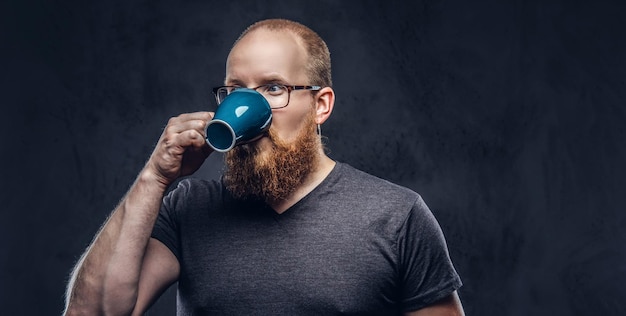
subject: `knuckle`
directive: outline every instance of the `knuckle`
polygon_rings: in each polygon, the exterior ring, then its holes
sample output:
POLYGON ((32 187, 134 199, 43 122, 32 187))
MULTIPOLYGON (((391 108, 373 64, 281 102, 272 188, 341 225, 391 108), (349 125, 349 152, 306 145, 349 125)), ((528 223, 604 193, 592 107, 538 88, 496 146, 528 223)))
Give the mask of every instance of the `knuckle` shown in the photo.
POLYGON ((193 130, 189 130, 188 132, 187 130, 187 134, 189 138, 193 140, 197 139, 199 135, 197 131, 193 130))
POLYGON ((195 128, 199 130, 201 130, 205 128, 206 122, 202 120, 198 120, 194 122, 195 128))
POLYGON ((177 120, 178 122, 178 117, 170 117, 167 124, 169 126, 175 124, 176 124, 177 120))

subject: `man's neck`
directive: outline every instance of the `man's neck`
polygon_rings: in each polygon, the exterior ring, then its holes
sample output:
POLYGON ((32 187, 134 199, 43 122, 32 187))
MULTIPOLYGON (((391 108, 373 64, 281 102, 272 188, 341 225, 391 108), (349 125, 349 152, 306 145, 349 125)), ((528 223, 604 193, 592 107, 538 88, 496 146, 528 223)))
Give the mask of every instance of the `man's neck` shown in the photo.
POLYGON ((331 159, 323 153, 320 153, 318 163, 313 171, 309 174, 301 185, 288 197, 286 199, 275 202, 267 203, 273 208, 276 213, 281 214, 294 205, 312 191, 327 177, 335 166, 336 162, 331 159))

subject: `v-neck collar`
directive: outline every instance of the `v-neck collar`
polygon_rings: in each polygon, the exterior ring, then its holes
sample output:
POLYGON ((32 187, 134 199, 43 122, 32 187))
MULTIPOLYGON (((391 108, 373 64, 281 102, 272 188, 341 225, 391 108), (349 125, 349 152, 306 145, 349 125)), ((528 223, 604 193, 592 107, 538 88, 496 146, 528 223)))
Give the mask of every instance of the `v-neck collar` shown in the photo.
POLYGON ((302 204, 309 200, 313 196, 318 195, 318 193, 332 186, 336 182, 339 177, 341 169, 343 168, 343 164, 336 161, 332 169, 329 173, 316 187, 295 203, 291 206, 281 213, 276 212, 273 208, 266 203, 263 203, 266 210, 277 220, 283 218, 291 217, 293 213, 297 213, 302 204))

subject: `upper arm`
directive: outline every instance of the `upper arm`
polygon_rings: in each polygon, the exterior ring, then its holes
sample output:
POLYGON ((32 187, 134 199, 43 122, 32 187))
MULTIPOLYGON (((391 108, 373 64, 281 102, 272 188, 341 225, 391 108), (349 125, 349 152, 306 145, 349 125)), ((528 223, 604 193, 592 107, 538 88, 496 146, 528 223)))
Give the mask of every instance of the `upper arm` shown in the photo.
POLYGON ((170 250, 162 243, 156 239, 150 238, 142 265, 140 274, 140 278, 138 288, 137 301, 132 315, 142 315, 166 289, 178 279, 180 271, 180 266, 178 260, 170 250))
POLYGON ((456 291, 455 290, 452 294, 430 305, 419 310, 404 313, 405 316, 465 316, 461 302, 456 291))

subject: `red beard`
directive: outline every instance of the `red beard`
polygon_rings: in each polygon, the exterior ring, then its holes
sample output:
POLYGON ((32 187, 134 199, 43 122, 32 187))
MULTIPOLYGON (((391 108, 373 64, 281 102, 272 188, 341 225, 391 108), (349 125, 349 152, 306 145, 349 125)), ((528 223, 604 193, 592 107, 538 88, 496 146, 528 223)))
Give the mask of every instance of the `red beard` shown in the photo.
POLYGON ((256 143, 245 144, 234 148, 225 155, 226 171, 223 178, 225 186, 235 198, 248 199, 260 199, 269 204, 280 202, 289 197, 304 181, 307 176, 317 167, 319 151, 321 144, 320 139, 316 132, 316 126, 314 122, 314 112, 311 113, 294 141, 287 143, 278 137, 271 127, 269 131, 269 138, 272 144, 271 148, 262 153, 256 143))

